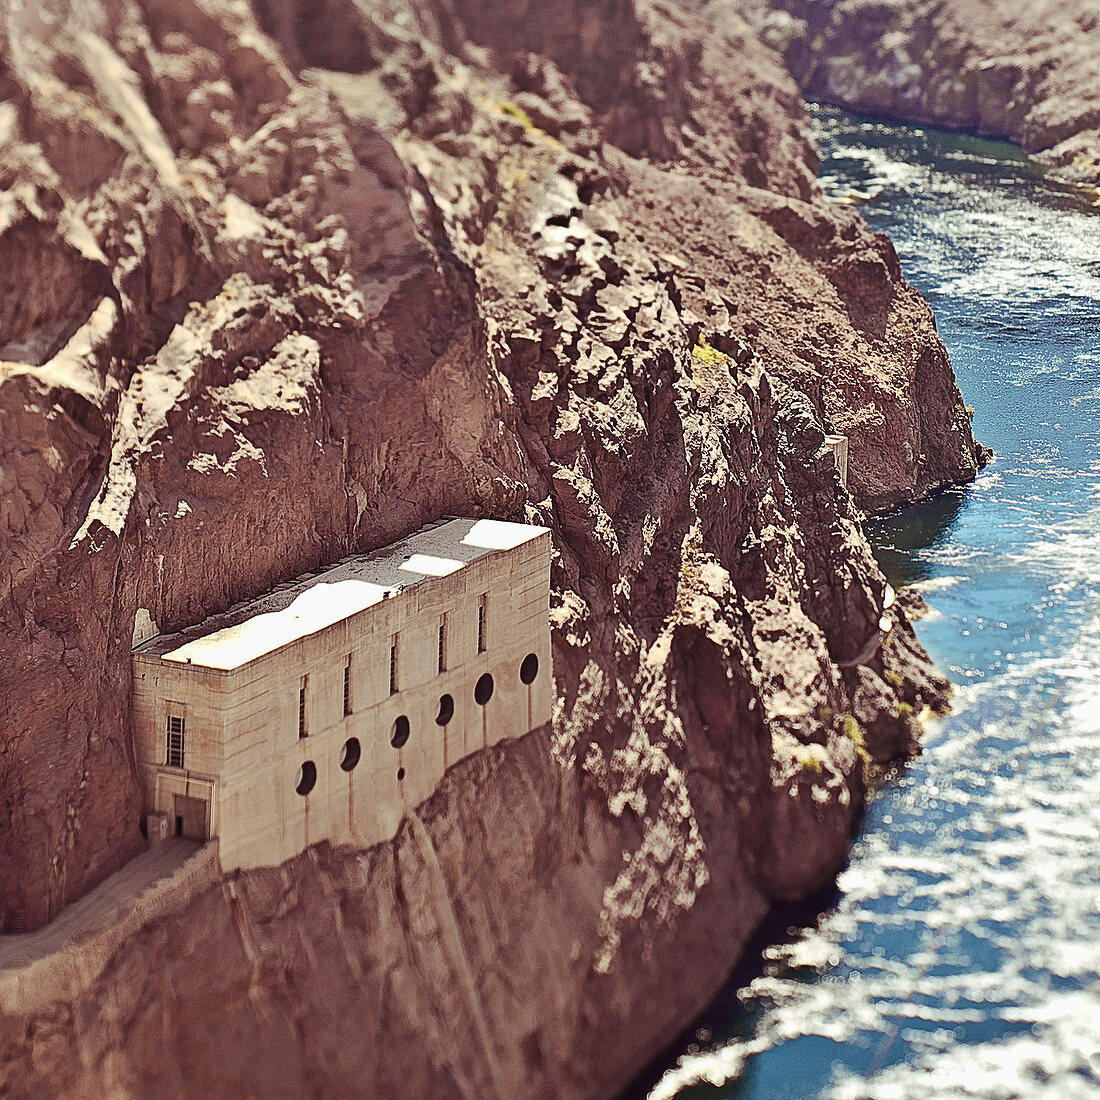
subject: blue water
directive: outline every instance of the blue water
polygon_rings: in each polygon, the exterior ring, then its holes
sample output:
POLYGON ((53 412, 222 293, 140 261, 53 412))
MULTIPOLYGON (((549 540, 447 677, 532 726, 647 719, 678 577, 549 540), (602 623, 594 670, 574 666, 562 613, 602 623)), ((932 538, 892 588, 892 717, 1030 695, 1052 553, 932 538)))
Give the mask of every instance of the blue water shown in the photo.
POLYGON ((876 793, 846 869, 824 911, 765 950, 759 967, 724 993, 651 1091, 650 1097, 829 1098, 1072 1098, 1100 1096, 1100 542, 1100 208, 1047 181, 1009 146, 818 111, 815 122, 824 151, 823 183, 836 198, 858 200, 869 223, 893 236, 908 278, 931 302, 979 436, 997 456, 975 483, 866 526, 881 563, 895 584, 915 584, 935 611, 917 627, 924 644, 958 686, 952 714, 929 728, 924 753, 876 793))

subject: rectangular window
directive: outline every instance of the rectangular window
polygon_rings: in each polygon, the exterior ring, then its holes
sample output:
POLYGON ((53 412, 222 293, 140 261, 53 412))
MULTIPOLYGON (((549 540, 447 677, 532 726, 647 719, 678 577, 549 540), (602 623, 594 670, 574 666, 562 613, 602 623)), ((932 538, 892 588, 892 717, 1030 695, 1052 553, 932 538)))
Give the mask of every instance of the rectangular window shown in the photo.
POLYGON ((488 593, 481 595, 479 600, 478 611, 478 623, 477 650, 480 654, 487 650, 488 634, 488 593))
POLYGON ((444 672, 447 668, 447 656, 446 652, 447 636, 447 616, 445 613, 441 618, 439 625, 438 634, 437 671, 444 672))
POLYGON ((391 640, 390 657, 389 689, 391 695, 397 693, 398 689, 398 636, 394 635, 391 640))
POLYGON ((184 741, 185 721, 183 717, 169 715, 167 721, 166 766, 180 768, 184 768, 184 741))
POLYGON ((343 672, 343 714, 346 716, 352 714, 350 690, 350 682, 351 656, 349 655, 346 661, 343 672))
POLYGON ((309 677, 307 675, 302 677, 300 682, 298 712, 298 733, 299 739, 305 739, 308 735, 306 710, 306 706, 308 683, 309 677))

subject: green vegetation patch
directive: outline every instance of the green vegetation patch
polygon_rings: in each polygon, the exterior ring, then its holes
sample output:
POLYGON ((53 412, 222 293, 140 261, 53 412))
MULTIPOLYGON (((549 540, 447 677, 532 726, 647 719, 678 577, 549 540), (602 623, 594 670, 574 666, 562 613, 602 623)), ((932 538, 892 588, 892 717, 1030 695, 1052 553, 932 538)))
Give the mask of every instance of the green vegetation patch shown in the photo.
POLYGON ((709 345, 704 337, 700 337, 692 350, 692 357, 699 362, 714 367, 728 367, 732 360, 730 356, 709 345))
POLYGON ((505 99, 498 102, 497 107, 504 114, 519 122, 522 127, 529 132, 535 132, 542 133, 525 110, 510 100, 505 99))
POLYGON ((822 770, 822 762, 817 756, 810 754, 804 754, 797 757, 797 762, 803 771, 813 774, 820 774, 822 770))
POLYGON ((852 714, 844 714, 840 716, 841 731, 856 747, 858 755, 864 764, 870 763, 871 758, 865 747, 864 731, 852 714))
POLYGON ((844 714, 841 718, 842 733, 860 747, 864 744, 864 733, 857 720, 850 714, 844 714))

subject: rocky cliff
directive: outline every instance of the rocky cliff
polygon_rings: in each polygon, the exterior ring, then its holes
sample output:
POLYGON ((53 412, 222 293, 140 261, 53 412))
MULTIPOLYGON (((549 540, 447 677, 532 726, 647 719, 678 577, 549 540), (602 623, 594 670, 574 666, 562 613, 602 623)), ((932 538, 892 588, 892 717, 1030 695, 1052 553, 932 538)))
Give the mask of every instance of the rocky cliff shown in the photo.
POLYGON ((139 848, 139 799, 127 721, 134 624, 172 630, 343 554, 384 544, 442 513, 528 518, 554 530, 551 620, 559 701, 553 726, 459 764, 392 842, 363 853, 319 847, 279 869, 231 876, 129 940, 79 999, 32 1012, 0 1005, 0 1089, 69 1096, 514 1095, 597 1096, 613 1090, 710 997, 768 904, 820 886, 840 864, 863 791, 863 761, 906 751, 917 711, 946 695, 871 559, 855 510, 908 500, 975 473, 978 450, 929 310, 902 278, 891 243, 821 195, 800 97, 775 57, 742 28, 721 34, 654 0, 566 0, 549 11, 520 1, 79 0, 59 10, 9 1, 3 9, 0 387, 3 562, 0 775, 0 904, 8 924, 38 925, 139 848), (822 428, 851 436, 851 498, 840 486, 822 428))
POLYGON ((809 97, 879 116, 930 124, 1014 141, 1070 184, 1100 187, 1100 5, 1094 0, 993 0, 708 0, 702 5, 720 26, 739 26, 745 16, 783 56, 809 97))

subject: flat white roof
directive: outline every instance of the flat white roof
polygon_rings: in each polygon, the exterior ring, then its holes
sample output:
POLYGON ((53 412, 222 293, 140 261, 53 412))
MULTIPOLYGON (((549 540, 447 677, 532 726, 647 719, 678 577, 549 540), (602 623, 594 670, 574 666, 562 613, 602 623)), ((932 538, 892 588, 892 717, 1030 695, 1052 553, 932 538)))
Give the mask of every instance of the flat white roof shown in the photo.
POLYGON ((367 554, 347 558, 325 570, 281 584, 272 591, 175 634, 157 636, 134 650, 134 654, 221 670, 233 669, 362 611, 398 591, 430 578, 448 575, 489 554, 518 547, 549 531, 545 527, 492 520, 455 519, 428 526, 399 542, 367 554))

